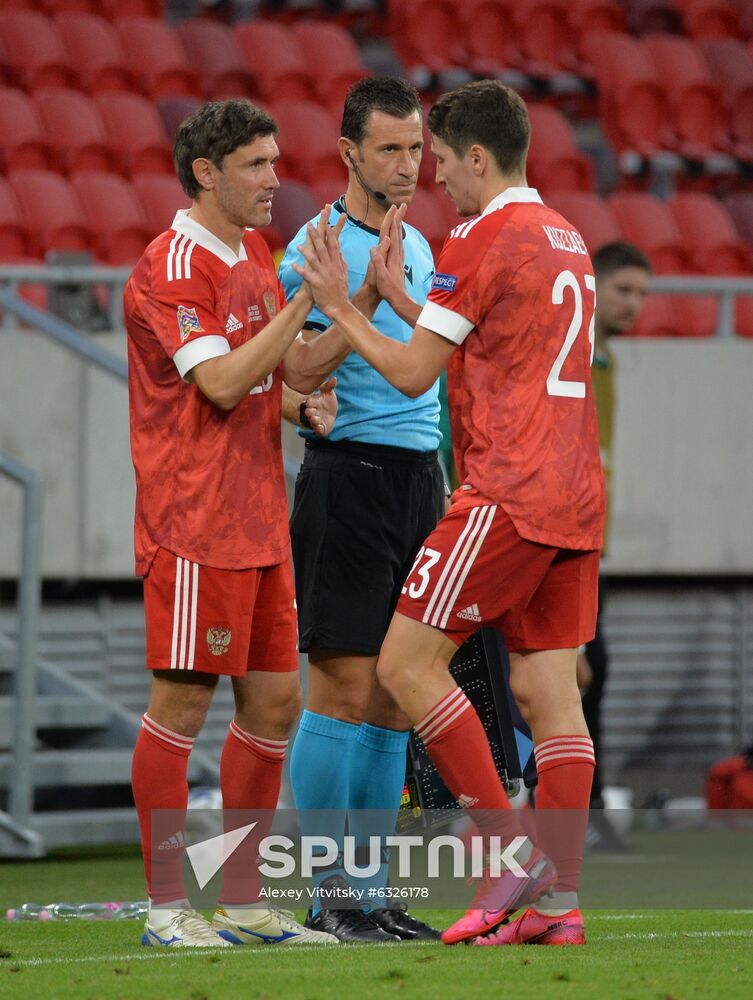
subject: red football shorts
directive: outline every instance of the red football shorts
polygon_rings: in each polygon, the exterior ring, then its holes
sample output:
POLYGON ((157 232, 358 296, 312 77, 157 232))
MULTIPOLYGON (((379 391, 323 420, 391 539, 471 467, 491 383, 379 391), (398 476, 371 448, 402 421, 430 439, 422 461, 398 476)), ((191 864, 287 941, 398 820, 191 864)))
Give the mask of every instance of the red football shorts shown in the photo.
POLYGON ((297 623, 292 568, 289 561, 270 567, 239 570, 230 570, 201 566, 160 548, 144 581, 144 597, 146 624, 146 664, 149 669, 188 671, 243 677, 250 670, 283 672, 298 670, 297 623))
POLYGON ((493 504, 479 504, 455 503, 422 545, 402 591, 396 610, 406 616, 439 629, 459 646, 482 625, 498 627, 506 639, 508 650, 574 648, 594 637, 598 599, 599 552, 560 549, 522 539, 504 508, 493 504))

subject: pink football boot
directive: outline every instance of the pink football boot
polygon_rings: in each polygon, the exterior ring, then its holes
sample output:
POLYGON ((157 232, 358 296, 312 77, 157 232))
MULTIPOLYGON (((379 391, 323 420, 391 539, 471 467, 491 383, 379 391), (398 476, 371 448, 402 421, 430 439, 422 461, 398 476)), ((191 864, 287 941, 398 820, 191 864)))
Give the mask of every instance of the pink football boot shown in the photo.
POLYGON ((574 909, 560 916, 546 916, 533 909, 528 909, 519 917, 510 923, 500 926, 490 934, 476 939, 475 946, 486 946, 530 944, 541 945, 584 945, 586 941, 583 919, 580 910, 574 909))
POLYGON ((497 927, 513 912, 534 902, 553 887, 557 876, 556 870, 550 859, 535 847, 528 861, 521 866, 527 873, 527 878, 518 878, 509 870, 496 879, 485 876, 478 886, 472 907, 466 911, 465 915, 442 933, 442 941, 449 945, 472 939, 497 927))

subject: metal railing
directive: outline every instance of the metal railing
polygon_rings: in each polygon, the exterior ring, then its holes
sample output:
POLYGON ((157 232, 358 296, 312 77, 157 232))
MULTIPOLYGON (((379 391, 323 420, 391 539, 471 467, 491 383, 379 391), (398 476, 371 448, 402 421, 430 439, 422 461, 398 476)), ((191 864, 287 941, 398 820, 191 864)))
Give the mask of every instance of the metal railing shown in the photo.
MULTIPOLYGON (((0 265, 0 294, 4 289, 14 297, 18 295, 19 288, 23 283, 56 286, 77 284, 88 285, 103 285, 109 288, 108 316, 112 331, 123 328, 122 307, 122 290, 131 272, 131 268, 99 265, 55 265, 0 265)), ((660 294, 700 294, 718 296, 720 305, 716 335, 724 337, 734 336, 735 330, 734 314, 735 300, 738 295, 753 295, 753 277, 669 276, 652 276, 649 291, 660 294)), ((15 310, 9 310, 19 318, 36 326, 35 320, 28 320, 15 310)), ((9 325, 7 310, 3 319, 3 325, 9 325)))
POLYGON ((738 295, 753 295, 753 277, 719 277, 695 276, 652 276, 649 291, 664 294, 692 294, 715 295, 719 300, 719 311, 717 321, 716 337, 731 337, 735 335, 735 300, 738 295))
POLYGON ((10 478, 22 487, 24 495, 21 546, 21 563, 17 599, 19 626, 16 667, 14 674, 15 719, 14 764, 9 786, 9 812, 14 822, 21 826, 26 826, 33 810, 35 717, 37 675, 37 637, 41 590, 42 485, 39 473, 10 456, 0 452, 0 474, 10 478))

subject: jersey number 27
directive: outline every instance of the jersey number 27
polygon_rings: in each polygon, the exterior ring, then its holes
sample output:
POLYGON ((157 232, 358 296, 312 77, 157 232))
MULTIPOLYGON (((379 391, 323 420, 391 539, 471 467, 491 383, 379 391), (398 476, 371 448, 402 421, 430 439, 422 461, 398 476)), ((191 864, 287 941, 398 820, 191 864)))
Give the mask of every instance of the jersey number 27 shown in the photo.
MULTIPOLYGON (((565 289, 570 289, 572 293, 572 304, 573 312, 564 342, 547 378, 547 391, 549 395, 584 399, 586 392, 585 382, 562 380, 560 376, 563 366, 581 330, 583 322, 583 294, 578 279, 570 270, 560 272, 554 282, 552 290, 552 304, 562 306, 565 300, 565 289)), ((593 362, 594 344, 594 313, 592 309, 588 332, 590 347, 590 362, 593 362)), ((595 303, 595 277, 587 274, 584 278, 586 289, 593 294, 595 303)))

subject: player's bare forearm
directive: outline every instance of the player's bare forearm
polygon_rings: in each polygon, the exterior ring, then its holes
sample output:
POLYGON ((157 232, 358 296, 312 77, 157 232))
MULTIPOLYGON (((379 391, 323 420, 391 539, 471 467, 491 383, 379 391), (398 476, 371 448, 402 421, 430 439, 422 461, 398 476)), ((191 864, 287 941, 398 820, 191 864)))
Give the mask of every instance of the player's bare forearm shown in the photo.
POLYGON ((419 327, 409 342, 404 344, 381 334, 351 303, 347 302, 330 308, 327 313, 334 323, 342 332, 354 350, 396 388, 407 396, 416 397, 427 391, 435 382, 455 346, 446 342, 446 347, 437 336, 419 327))
POLYGON ((401 294, 397 294, 388 300, 390 305, 397 315, 406 323, 412 327, 416 327, 422 308, 418 303, 414 301, 405 290, 401 294))
POLYGON ((286 351, 297 336, 311 308, 312 299, 304 284, 293 298, 256 336, 224 355, 201 362, 190 373, 189 380, 193 381, 209 400, 222 410, 232 410, 255 386, 260 384, 281 362, 286 351))
POLYGON ((285 382, 299 392, 307 394, 313 391, 333 370, 339 366, 352 349, 340 330, 335 327, 331 327, 323 333, 305 329, 293 342, 285 354, 284 363, 285 382))

